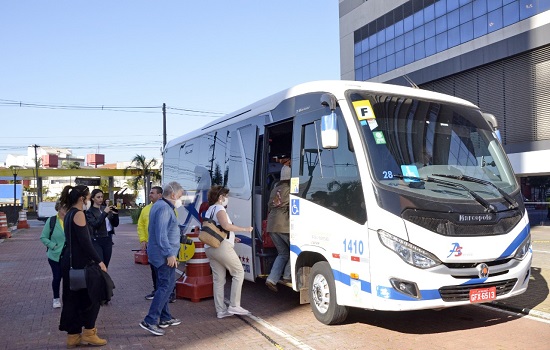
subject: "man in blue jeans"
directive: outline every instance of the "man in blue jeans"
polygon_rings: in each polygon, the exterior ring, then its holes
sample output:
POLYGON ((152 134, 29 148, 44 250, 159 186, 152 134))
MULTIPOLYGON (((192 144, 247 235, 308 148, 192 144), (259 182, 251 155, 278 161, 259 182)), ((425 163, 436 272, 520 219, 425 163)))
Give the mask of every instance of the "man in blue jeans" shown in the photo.
POLYGON ((164 328, 181 324, 181 320, 173 318, 169 310, 169 306, 170 293, 174 290, 175 284, 175 270, 177 266, 177 261, 176 259, 180 245, 180 232, 175 211, 178 208, 183 204, 181 198, 185 192, 178 182, 170 182, 163 188, 163 197, 155 202, 150 211, 148 228, 149 236, 147 251, 149 263, 155 267, 157 274, 157 287, 147 315, 139 326, 155 335, 161 336, 165 334, 164 328))

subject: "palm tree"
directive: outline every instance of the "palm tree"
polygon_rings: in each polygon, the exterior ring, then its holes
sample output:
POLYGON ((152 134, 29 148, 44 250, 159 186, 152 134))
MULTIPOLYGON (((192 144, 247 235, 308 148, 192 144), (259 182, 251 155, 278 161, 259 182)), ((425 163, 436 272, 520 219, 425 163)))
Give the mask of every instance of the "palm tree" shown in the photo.
POLYGON ((158 161, 154 158, 147 160, 144 155, 136 154, 132 160, 130 165, 124 170, 132 169, 136 169, 140 171, 140 174, 136 176, 131 180, 132 188, 136 191, 138 190, 141 184, 143 184, 144 196, 145 204, 148 204, 148 196, 147 194, 150 181, 158 181, 161 177, 159 173, 152 168, 157 165, 158 161))

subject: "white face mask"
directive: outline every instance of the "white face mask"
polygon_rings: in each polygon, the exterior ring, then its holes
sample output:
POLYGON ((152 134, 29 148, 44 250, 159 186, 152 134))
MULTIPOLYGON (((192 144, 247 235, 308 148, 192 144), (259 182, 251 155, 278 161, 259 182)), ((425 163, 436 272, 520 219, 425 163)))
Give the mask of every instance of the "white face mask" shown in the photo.
POLYGON ((229 204, 228 203, 229 200, 226 196, 225 198, 222 202, 221 205, 225 207, 229 204))
POLYGON ((83 203, 83 210, 86 210, 91 207, 91 201, 87 201, 83 203))
POLYGON ((182 206, 183 204, 181 199, 177 199, 174 204, 174 206, 176 209, 182 206))

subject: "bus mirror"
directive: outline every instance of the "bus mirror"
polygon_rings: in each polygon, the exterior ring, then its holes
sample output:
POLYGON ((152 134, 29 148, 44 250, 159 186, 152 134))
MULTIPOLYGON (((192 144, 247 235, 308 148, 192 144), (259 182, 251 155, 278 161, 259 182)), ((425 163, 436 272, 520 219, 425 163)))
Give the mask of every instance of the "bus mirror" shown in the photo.
POLYGON ((487 113, 482 113, 482 114, 484 118, 488 123, 490 125, 495 136, 500 142, 502 142, 500 132, 498 128, 498 123, 496 118, 493 114, 487 113))
POLYGON ((337 101, 336 97, 332 94, 328 93, 324 93, 321 97, 321 105, 322 105, 329 108, 332 111, 336 109, 337 107, 337 101))
POLYGON ((332 110, 331 114, 322 116, 321 119, 321 135, 322 147, 326 149, 333 149, 338 147, 338 135, 337 114, 332 110))
POLYGON ((498 130, 498 123, 496 118, 493 114, 487 113, 482 113, 483 116, 485 120, 489 123, 492 128, 493 132, 495 130, 498 130))

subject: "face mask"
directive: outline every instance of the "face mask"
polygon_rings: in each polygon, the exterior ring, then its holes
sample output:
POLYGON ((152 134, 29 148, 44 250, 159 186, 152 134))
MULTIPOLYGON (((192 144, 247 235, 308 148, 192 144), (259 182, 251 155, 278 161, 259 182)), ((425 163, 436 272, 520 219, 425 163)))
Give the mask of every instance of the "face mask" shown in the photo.
POLYGON ((182 201, 181 199, 177 199, 174 204, 174 207, 177 208, 181 207, 182 205, 182 201))
POLYGON ((226 197, 225 198, 221 204, 222 206, 226 207, 228 204, 229 199, 226 197))
POLYGON ((91 201, 87 201, 83 203, 83 210, 86 210, 91 207, 91 201))

